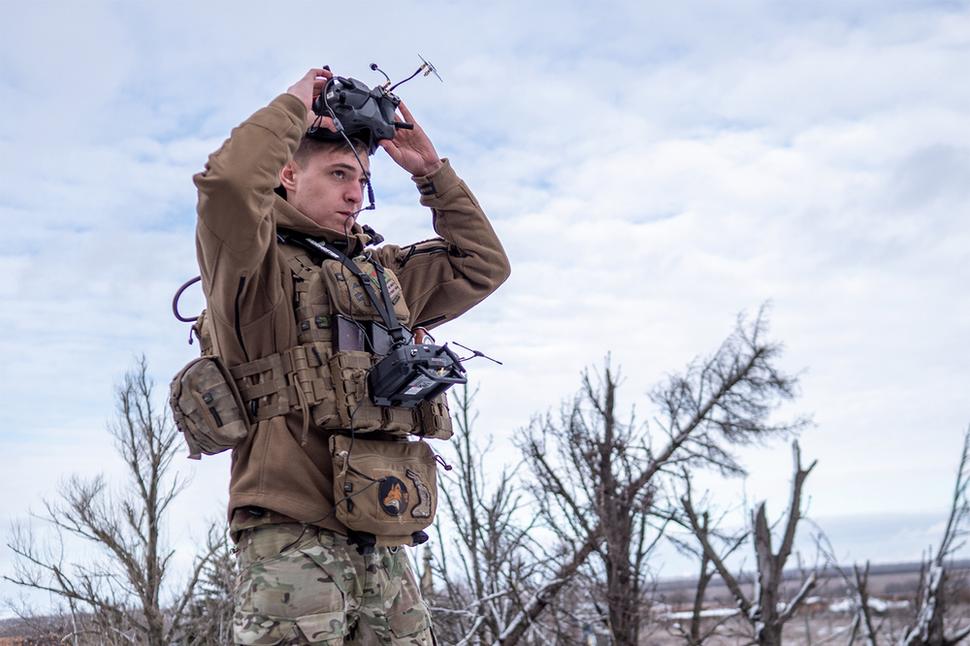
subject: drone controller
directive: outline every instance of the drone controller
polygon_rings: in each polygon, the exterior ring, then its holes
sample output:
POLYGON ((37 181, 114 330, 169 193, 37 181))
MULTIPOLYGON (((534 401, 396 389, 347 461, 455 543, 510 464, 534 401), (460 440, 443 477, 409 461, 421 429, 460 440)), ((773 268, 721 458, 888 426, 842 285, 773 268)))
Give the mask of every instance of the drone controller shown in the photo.
POLYGON ((376 405, 412 408, 438 395, 454 385, 467 383, 466 373, 459 359, 447 345, 441 346, 426 344, 398 345, 371 369, 368 379, 371 398, 376 405))

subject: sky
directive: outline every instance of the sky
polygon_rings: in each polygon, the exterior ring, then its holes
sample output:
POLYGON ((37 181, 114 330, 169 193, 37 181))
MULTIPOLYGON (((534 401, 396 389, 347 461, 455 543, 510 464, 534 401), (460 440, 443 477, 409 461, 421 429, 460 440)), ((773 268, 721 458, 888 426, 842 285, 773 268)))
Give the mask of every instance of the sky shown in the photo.
MULTIPOLYGON (((624 374, 620 405, 651 416, 646 394, 660 379, 715 349, 741 314, 770 303, 771 336, 786 347, 780 366, 801 376, 800 396, 781 413, 813 416, 800 441, 805 458, 820 461, 807 484, 810 515, 840 537, 836 550, 853 559, 912 560, 936 538, 948 501, 962 434, 970 422, 970 302, 964 297, 970 278, 970 83, 970 2, 922 0, 665 2, 397 2, 368 6, 282 1, 274 14, 256 2, 95 2, 79 7, 63 2, 5 3, 0 34, 0 294, 0 449, 8 458, 0 476, 0 534, 39 509, 66 476, 103 474, 121 487, 123 472, 104 427, 113 415, 113 387, 141 353, 148 358, 161 399, 171 376, 198 351, 169 310, 174 289, 197 272, 194 250, 195 192, 190 178, 236 125, 316 65, 375 84, 374 61, 396 79, 411 73, 425 56, 437 66, 445 82, 420 77, 399 89, 402 97, 484 206, 512 261, 512 277, 495 295, 436 335, 487 352, 505 365, 476 360, 467 365, 479 391, 479 431, 495 438, 495 463, 515 462, 514 438, 533 419, 573 395, 584 367, 600 367, 607 353, 624 374)), ((207 520, 220 517, 227 498, 228 455, 178 463, 193 483, 174 509, 168 537, 186 561, 207 520)), ((408 176, 379 152, 373 163, 378 210, 361 218, 391 241, 405 243, 434 235, 408 176)), ((750 475, 741 480, 703 479, 715 500, 766 499, 777 514, 785 504, 791 465, 788 445, 776 442, 740 453, 750 475)), ((202 308, 199 292, 188 293, 183 310, 202 308)), ((10 571, 10 554, 1 551, 0 572, 10 571)))

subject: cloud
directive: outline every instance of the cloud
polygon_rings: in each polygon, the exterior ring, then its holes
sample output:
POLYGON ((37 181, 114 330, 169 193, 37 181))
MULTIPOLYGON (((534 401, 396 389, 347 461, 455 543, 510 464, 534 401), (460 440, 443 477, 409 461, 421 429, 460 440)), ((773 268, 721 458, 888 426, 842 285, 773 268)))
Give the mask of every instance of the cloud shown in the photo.
MULTIPOLYGON (((447 83, 417 78, 400 92, 485 206, 512 259, 513 277, 497 294, 440 333, 506 362, 502 367, 477 359, 468 365, 480 389, 481 424, 497 438, 496 460, 515 461, 515 431, 574 391, 582 367, 599 365, 608 350, 625 371, 624 400, 645 407, 644 393, 665 374, 715 347, 730 330, 738 312, 772 299, 773 335, 786 343, 785 369, 805 372, 798 410, 813 412, 819 425, 803 438, 805 455, 821 459, 811 486, 814 509, 825 515, 920 509, 928 498, 945 500, 960 432, 967 423, 965 392, 970 311, 961 295, 970 279, 966 260, 970 89, 958 82, 970 61, 970 13, 966 2, 769 3, 751 0, 720 6, 697 2, 651 6, 630 2, 538 8, 500 1, 469 9, 447 2, 393 6, 363 24, 357 11, 295 1, 273 16, 263 6, 227 2, 133 6, 98 3, 51 22, 51 6, 19 6, 0 29, 0 55, 9 62, 0 76, 0 219, 0 351, 3 355, 4 446, 32 456, 3 486, 23 493, 2 510, 6 519, 23 513, 66 471, 96 470, 111 449, 102 424, 110 414, 112 385, 139 352, 146 352, 161 385, 196 351, 168 311, 174 288, 196 273, 193 240, 195 194, 190 178, 235 125, 316 63, 374 82, 365 65, 374 60, 396 78, 413 71, 419 51, 439 67, 447 83)), ((392 241, 420 240, 433 234, 406 175, 379 157, 374 164, 379 210, 365 219, 392 241)), ((224 500, 226 464, 218 460, 192 466, 200 476, 178 526, 199 526, 224 500)), ((787 453, 775 446, 746 450, 751 497, 777 497, 790 475, 787 453)), ((183 311, 201 307, 197 293, 189 292, 183 311)), ((712 489, 730 491, 733 485, 711 480, 712 489)))

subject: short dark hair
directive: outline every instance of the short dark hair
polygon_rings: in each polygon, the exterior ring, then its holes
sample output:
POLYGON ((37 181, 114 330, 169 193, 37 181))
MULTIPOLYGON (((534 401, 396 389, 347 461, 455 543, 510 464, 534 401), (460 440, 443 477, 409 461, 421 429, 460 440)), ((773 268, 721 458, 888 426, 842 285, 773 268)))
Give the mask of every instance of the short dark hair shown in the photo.
MULTIPOLYGON (((293 156, 293 160, 303 166, 309 158, 321 152, 326 151, 342 150, 347 148, 347 143, 344 141, 330 141, 304 136, 293 156)), ((368 156, 368 146, 363 142, 358 139, 352 138, 350 140, 358 155, 368 156)))

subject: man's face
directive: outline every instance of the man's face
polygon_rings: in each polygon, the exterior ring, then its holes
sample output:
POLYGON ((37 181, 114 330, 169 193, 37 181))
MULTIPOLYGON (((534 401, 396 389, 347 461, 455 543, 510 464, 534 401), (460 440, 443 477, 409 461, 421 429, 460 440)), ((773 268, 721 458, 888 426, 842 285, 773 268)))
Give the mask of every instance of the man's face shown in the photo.
MULTIPOLYGON (((362 206, 365 182, 365 176, 352 151, 347 148, 317 150, 302 162, 290 161, 281 172, 281 181, 287 192, 287 200, 305 215, 319 225, 340 232, 348 230, 353 223, 355 214, 362 206)), ((369 173, 369 158, 364 153, 359 158, 369 173)))

